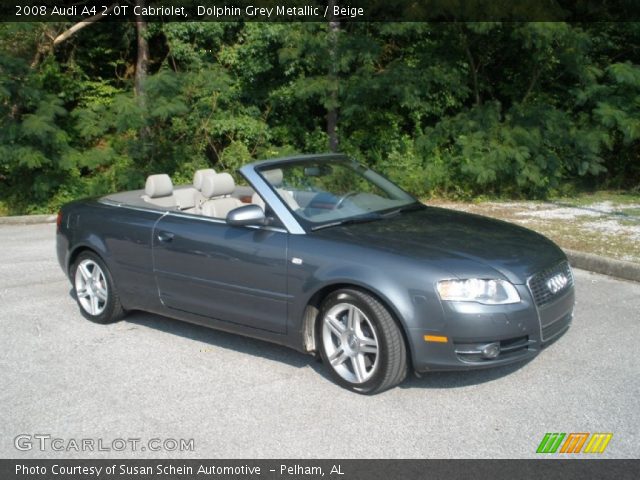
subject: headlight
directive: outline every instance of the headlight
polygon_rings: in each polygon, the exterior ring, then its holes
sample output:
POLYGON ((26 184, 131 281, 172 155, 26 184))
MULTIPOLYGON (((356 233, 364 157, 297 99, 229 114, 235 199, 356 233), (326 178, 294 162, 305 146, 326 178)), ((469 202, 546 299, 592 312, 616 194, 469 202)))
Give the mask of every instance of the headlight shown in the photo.
POLYGON ((492 305, 497 304, 510 304, 520 302, 520 297, 517 291, 513 285, 507 281, 496 279, 477 279, 458 280, 442 280, 437 283, 438 294, 442 300, 475 302, 492 305))

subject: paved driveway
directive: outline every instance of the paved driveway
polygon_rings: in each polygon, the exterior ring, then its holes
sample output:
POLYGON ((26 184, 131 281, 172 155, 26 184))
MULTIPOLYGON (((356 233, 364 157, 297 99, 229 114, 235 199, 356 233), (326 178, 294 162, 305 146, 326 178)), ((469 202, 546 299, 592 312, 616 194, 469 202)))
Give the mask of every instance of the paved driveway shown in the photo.
POLYGON ((575 321, 569 332, 530 363, 479 372, 439 373, 407 380, 402 386, 371 398, 352 394, 331 383, 322 366, 312 358, 278 346, 194 326, 154 315, 136 312, 122 322, 107 326, 95 325, 81 317, 70 294, 70 285, 56 263, 53 224, 22 226, 0 226, 0 426, 0 458, 126 457, 143 458, 173 455, 204 458, 263 458, 318 457, 363 458, 532 457, 545 432, 614 432, 604 457, 640 458, 640 285, 576 270, 578 300, 575 321), (75 452, 74 441, 103 439, 102 448, 119 448, 118 439, 137 444, 137 451, 75 452), (149 439, 168 440, 193 440, 194 450, 181 452, 150 451, 149 439), (63 450, 39 450, 33 434, 51 435, 63 450), (16 435, 31 435, 32 450, 19 451, 13 446, 16 435))

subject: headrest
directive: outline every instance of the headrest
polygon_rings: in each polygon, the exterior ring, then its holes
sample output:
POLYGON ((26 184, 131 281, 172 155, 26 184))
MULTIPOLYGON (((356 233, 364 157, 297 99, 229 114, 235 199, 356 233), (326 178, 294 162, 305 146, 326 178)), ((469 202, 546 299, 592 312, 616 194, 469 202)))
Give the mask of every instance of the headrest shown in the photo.
POLYGON ((202 188, 202 182, 205 176, 211 175, 216 173, 214 169, 200 169, 195 172, 193 179, 193 185, 196 189, 200 191, 202 188))
POLYGON ((266 170, 261 172, 266 180, 274 187, 278 187, 282 184, 283 178, 283 173, 282 169, 278 169, 266 170))
POLYGON ((167 174, 155 174, 147 177, 145 185, 145 194, 150 198, 156 198, 168 196, 172 194, 173 190, 173 186, 172 182, 170 178, 167 174))
POLYGON ((227 173, 221 173, 219 174, 215 174, 204 177, 202 187, 202 194, 207 198, 229 195, 235 190, 235 183, 232 176, 227 173))

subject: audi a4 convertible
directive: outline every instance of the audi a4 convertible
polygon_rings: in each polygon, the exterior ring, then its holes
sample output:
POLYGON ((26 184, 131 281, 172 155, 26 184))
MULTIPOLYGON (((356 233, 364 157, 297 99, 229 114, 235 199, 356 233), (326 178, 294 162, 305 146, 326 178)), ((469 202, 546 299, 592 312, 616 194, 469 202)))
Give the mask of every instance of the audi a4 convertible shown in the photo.
POLYGON ((337 383, 357 393, 373 394, 400 384, 408 373, 493 367, 530 359, 567 330, 573 317, 575 283, 565 254, 547 238, 522 227, 489 218, 424 205, 389 180, 344 155, 304 155, 257 162, 240 167, 236 175, 207 169, 195 171, 193 184, 174 186, 168 174, 149 175, 144 188, 65 204, 57 217, 57 254, 60 265, 69 278, 82 316, 103 324, 121 319, 128 311, 142 310, 197 324, 275 342, 320 357, 337 383))

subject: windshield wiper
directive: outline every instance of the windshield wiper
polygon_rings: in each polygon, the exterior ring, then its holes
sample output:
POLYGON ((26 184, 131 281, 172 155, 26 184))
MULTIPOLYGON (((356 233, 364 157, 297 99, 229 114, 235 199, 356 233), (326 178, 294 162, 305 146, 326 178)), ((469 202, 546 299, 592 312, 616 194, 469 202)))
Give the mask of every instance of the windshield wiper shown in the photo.
POLYGON ((352 224, 365 223, 375 221, 383 218, 383 216, 377 213, 373 214, 369 214, 351 218, 349 218, 332 222, 312 227, 311 230, 313 231, 336 226, 348 225, 352 224))
POLYGON ((386 217, 391 217, 403 212, 412 211, 420 209, 423 207, 423 203, 415 202, 396 209, 390 211, 383 214, 381 214, 381 216, 386 217))

